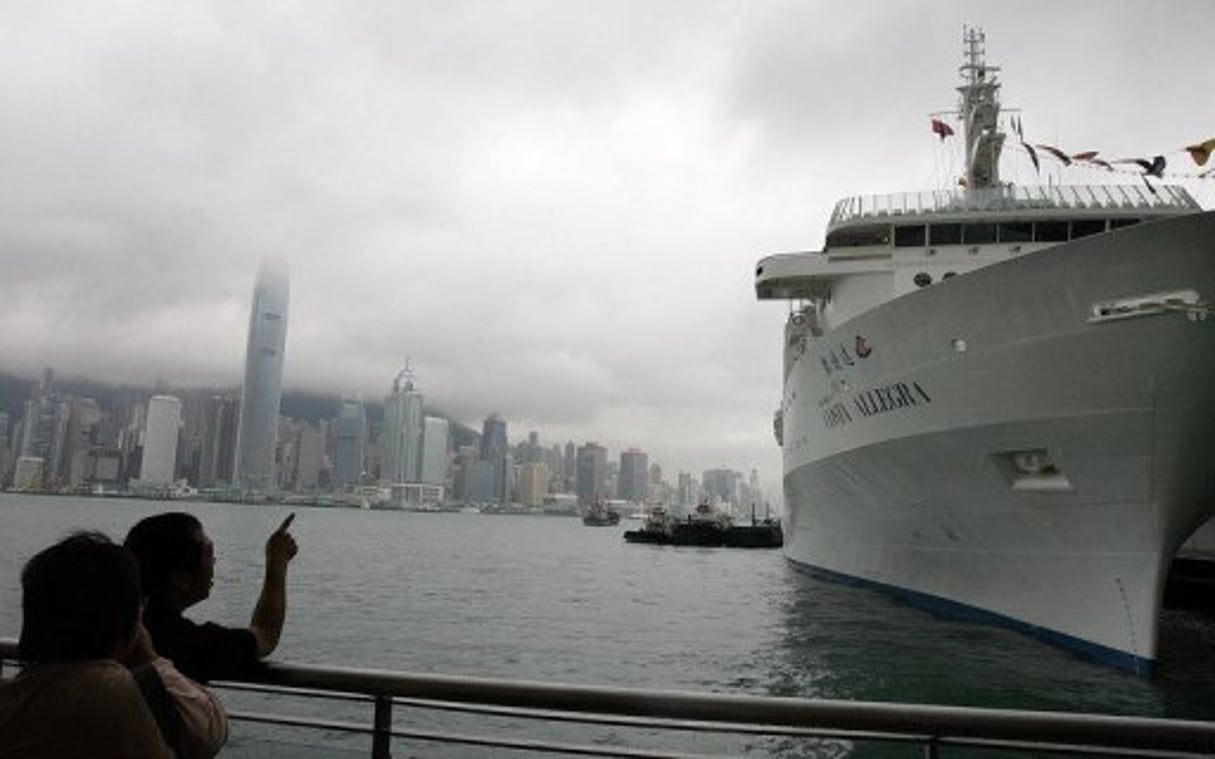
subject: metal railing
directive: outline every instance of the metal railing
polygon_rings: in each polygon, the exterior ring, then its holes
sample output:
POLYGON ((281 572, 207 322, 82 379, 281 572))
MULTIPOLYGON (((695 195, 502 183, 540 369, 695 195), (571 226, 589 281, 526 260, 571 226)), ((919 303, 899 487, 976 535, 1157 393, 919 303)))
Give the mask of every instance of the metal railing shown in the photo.
MULTIPOLYGON (((728 733, 757 736, 896 742, 918 746, 925 757, 937 757, 943 747, 961 747, 1085 755, 1153 757, 1215 756, 1215 722, 1085 714, 634 689, 269 662, 256 676, 237 683, 214 683, 217 688, 340 700, 366 704, 372 709, 370 722, 230 710, 231 720, 371 735, 373 759, 389 757, 393 738, 500 749, 576 755, 647 757, 690 756, 679 751, 513 739, 499 736, 405 729, 394 726, 394 709, 435 709, 536 720, 680 731, 728 733)), ((0 660, 16 658, 16 641, 0 638, 0 660)))
POLYGON ((1112 212, 1157 213, 1169 214, 1200 211, 1201 207, 1181 186, 1159 185, 1149 192, 1144 185, 1104 185, 1011 186, 968 190, 964 189, 895 193, 848 197, 837 202, 829 222, 829 228, 853 220, 904 215, 926 216, 966 214, 976 212, 1021 212, 1029 210, 1067 210, 1070 214, 1081 213, 1108 214, 1112 212))

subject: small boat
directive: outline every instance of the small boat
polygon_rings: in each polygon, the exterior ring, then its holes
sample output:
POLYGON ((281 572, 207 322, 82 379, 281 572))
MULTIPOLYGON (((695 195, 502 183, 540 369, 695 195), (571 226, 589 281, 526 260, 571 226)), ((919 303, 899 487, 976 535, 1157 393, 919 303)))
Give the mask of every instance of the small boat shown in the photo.
POLYGON ((624 539, 629 543, 672 544, 672 519, 665 509, 661 507, 655 507, 647 516, 641 528, 636 530, 629 530, 624 533, 624 539))
POLYGON ((613 526, 618 524, 620 520, 620 513, 606 506, 600 501, 594 501, 587 509, 582 518, 584 526, 613 526))

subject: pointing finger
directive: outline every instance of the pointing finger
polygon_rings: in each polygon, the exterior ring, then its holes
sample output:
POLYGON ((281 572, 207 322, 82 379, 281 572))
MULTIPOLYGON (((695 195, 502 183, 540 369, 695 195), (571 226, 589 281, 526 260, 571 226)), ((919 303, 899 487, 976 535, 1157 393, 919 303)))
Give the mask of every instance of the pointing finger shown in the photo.
POLYGON ((282 533, 286 531, 290 526, 295 518, 295 513, 293 512, 287 516, 276 531, 277 532, 282 533))

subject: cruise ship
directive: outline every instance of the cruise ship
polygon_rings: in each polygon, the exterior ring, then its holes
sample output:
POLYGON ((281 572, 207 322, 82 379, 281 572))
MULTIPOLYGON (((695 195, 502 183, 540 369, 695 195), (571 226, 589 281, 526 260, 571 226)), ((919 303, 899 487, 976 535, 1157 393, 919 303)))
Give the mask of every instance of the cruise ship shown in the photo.
MULTIPOLYGON (((999 68, 986 64, 983 32, 968 28, 963 34, 958 141, 965 149, 966 176, 949 190, 847 198, 834 207, 822 250, 766 256, 756 264, 757 297, 790 301, 784 332, 784 385, 774 430, 783 455, 786 559, 813 573, 889 590, 932 607, 1010 626, 1134 672, 1149 674, 1157 657, 1161 601, 1170 563, 1179 546, 1215 512, 1215 215, 1204 210, 1185 189, 1162 180, 1159 159, 1125 184, 1018 186, 1000 181, 999 161, 1006 137, 999 99, 999 68)), ((954 130, 940 120, 933 125, 943 137, 954 130)))

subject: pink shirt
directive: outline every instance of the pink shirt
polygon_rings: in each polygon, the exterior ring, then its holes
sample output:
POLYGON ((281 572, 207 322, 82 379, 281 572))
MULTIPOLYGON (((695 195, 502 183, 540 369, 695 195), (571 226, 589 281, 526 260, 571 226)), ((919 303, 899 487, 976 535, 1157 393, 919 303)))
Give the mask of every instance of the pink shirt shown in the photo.
POLYGON ((29 667, 13 679, 0 683, 0 759, 75 759, 82 756, 100 759, 173 759, 173 753, 165 743, 141 692, 127 669, 115 660, 99 660, 59 662, 29 667))

